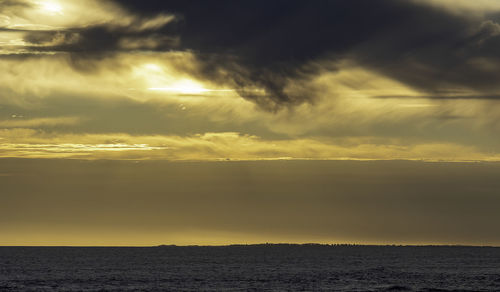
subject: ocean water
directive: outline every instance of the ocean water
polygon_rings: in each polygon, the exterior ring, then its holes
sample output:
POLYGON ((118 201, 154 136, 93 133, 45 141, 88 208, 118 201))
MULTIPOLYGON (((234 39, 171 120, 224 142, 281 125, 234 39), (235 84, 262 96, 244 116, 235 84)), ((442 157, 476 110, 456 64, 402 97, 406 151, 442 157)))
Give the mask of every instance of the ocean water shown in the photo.
POLYGON ((0 291, 500 291, 500 248, 480 247, 410 247, 388 246, 335 246, 313 245, 254 245, 250 246, 206 247, 177 247, 173 246, 151 247, 0 247, 0 291))

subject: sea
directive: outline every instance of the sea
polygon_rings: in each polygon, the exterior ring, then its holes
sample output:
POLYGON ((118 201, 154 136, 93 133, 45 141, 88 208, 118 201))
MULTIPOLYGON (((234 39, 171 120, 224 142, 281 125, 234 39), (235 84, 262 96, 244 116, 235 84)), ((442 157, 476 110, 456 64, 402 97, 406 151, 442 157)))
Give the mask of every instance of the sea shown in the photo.
POLYGON ((500 248, 489 247, 439 246, 392 246, 264 244, 260 245, 200 246, 116 247, 0 247, 0 291, 500 291, 500 248))

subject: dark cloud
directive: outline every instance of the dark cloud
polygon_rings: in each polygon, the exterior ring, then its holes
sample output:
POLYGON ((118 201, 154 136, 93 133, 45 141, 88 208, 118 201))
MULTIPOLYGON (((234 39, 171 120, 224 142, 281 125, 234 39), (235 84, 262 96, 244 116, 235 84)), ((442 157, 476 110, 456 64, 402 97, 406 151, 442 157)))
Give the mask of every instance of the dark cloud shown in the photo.
POLYGON ((307 90, 291 93, 284 89, 289 82, 307 80, 320 70, 335 70, 337 62, 347 59, 357 64, 402 82, 436 98, 447 98, 451 95, 440 94, 445 90, 466 90, 479 93, 472 98, 496 98, 499 87, 500 60, 498 54, 500 47, 500 25, 493 20, 450 13, 445 10, 410 1, 381 0, 349 1, 229 1, 183 1, 117 0, 116 2, 144 19, 155 17, 160 13, 174 13, 176 21, 143 30, 103 25, 53 33, 34 32, 25 38, 33 44, 59 37, 60 45, 32 46, 31 50, 42 50, 71 52, 75 57, 113 53, 117 51, 142 50, 188 50, 194 52, 202 66, 194 73, 216 82, 235 87, 242 96, 255 101, 264 107, 273 110, 285 105, 291 105, 314 100, 315 93, 307 90), (263 88, 265 93, 257 93, 251 88, 263 88))
POLYGON ((483 92, 474 98, 497 97, 492 92, 498 89, 498 78, 500 71, 497 52, 500 47, 499 25, 491 20, 477 19, 449 13, 444 10, 407 1, 380 0, 376 1, 147 1, 119 0, 121 4, 147 15, 160 11, 167 11, 182 16, 182 22, 177 24, 183 48, 195 51, 204 65, 201 74, 212 79, 232 83, 241 88, 241 95, 256 99, 243 89, 254 86, 266 89, 267 96, 258 100, 270 107, 311 100, 312 96, 298 96, 285 92, 285 85, 291 80, 306 79, 320 68, 324 68, 327 59, 334 62, 345 58, 438 97, 434 92, 457 88, 473 90, 483 92))
POLYGON ((295 104, 308 100, 311 96, 298 96, 284 92, 285 86, 290 79, 306 79, 321 66, 309 63, 322 57, 337 59, 344 58, 351 48, 391 23, 383 20, 391 16, 379 4, 372 1, 365 1, 363 9, 346 1, 342 2, 324 1, 277 1, 265 2, 261 1, 243 2, 226 1, 208 2, 201 1, 195 2, 169 1, 160 3, 151 1, 143 3, 132 1, 119 1, 126 5, 149 13, 164 9, 182 16, 183 21, 177 25, 183 48, 193 50, 198 56, 203 65, 201 74, 214 80, 228 83, 240 89, 240 94, 270 108, 285 104, 295 104), (257 95, 245 89, 254 87, 265 88, 266 96, 257 95), (356 22, 364 19, 379 23, 376 25, 364 25, 356 22))
POLYGON ((68 52, 80 57, 83 56, 91 57, 112 54, 117 52, 141 50, 162 51, 169 50, 175 47, 178 41, 175 36, 162 35, 154 30, 141 30, 139 31, 131 30, 126 27, 119 27, 103 25, 98 25, 82 28, 70 29, 62 31, 32 31, 26 34, 24 40, 32 45, 27 47, 33 51, 60 52, 68 52))

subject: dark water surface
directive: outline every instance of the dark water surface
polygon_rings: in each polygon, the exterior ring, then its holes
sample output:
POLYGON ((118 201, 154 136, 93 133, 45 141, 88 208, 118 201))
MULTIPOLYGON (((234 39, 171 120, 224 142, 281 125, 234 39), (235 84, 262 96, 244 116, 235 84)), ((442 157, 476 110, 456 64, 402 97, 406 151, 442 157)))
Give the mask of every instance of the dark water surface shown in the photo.
POLYGON ((500 291, 500 248, 478 247, 417 247, 369 246, 269 245, 251 246, 203 247, 153 247, 147 248, 117 247, 0 247, 0 291, 500 291))

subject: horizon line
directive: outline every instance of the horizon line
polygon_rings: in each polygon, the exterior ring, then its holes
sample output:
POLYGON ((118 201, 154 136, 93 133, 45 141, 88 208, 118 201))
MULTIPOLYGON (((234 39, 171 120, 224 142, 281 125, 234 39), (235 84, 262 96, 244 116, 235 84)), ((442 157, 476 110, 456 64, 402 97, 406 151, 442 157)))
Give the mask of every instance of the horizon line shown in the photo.
POLYGON ((216 244, 212 245, 208 244, 185 244, 187 245, 176 244, 140 245, 0 245, 0 248, 15 247, 49 247, 56 248, 54 247, 69 248, 156 248, 179 247, 234 247, 271 246, 310 246, 333 247, 461 247, 484 248, 500 248, 500 245, 479 245, 457 244, 369 244, 347 243, 289 243, 283 242, 285 243, 253 243, 247 244, 243 243, 225 244, 216 244))

